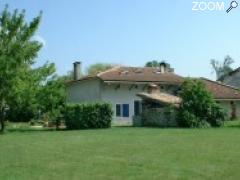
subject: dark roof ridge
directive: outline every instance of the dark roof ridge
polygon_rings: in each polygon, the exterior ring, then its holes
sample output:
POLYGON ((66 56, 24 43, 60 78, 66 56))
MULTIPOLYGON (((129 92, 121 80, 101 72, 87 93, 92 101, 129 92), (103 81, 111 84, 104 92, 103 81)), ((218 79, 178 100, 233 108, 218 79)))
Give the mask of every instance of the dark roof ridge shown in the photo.
POLYGON ((240 67, 237 68, 228 73, 227 75, 231 75, 239 71, 240 71, 240 67))

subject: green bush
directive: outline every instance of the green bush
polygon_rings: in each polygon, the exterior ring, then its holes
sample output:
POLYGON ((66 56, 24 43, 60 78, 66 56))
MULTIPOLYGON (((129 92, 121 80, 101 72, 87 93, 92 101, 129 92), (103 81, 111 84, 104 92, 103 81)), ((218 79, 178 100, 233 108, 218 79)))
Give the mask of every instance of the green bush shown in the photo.
POLYGON ((227 118, 227 114, 226 110, 221 107, 220 105, 215 103, 215 104, 212 105, 210 113, 212 113, 207 116, 209 117, 208 121, 211 125, 213 127, 219 127, 223 125, 227 118))
POLYGON ((111 105, 107 103, 86 103, 82 104, 70 104, 66 105, 65 116, 65 121, 67 129, 81 129, 100 128, 109 128, 111 125, 112 116, 113 114, 111 105))
POLYGON ((183 83, 180 95, 182 99, 182 101, 180 105, 178 116, 178 124, 183 127, 207 127, 211 126, 213 127, 217 127, 221 126, 226 119, 226 114, 223 108, 215 102, 210 92, 206 89, 204 84, 200 80, 194 79, 188 79, 183 83))
POLYGON ((185 111, 180 111, 178 115, 179 117, 179 124, 182 128, 183 127, 197 128, 196 127, 202 128, 206 128, 211 127, 211 124, 207 121, 205 119, 201 119, 188 111, 184 110, 185 111))

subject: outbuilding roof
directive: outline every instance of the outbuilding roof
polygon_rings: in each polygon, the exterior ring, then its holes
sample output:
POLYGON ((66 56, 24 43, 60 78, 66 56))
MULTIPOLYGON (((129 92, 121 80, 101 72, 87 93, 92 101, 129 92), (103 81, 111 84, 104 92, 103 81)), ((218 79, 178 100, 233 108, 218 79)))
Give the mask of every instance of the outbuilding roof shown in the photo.
POLYGON ((173 95, 169 95, 171 94, 161 92, 157 93, 147 93, 144 92, 136 94, 143 99, 145 99, 153 101, 162 103, 167 104, 172 104, 176 106, 178 106, 180 104, 181 100, 181 98, 173 95))

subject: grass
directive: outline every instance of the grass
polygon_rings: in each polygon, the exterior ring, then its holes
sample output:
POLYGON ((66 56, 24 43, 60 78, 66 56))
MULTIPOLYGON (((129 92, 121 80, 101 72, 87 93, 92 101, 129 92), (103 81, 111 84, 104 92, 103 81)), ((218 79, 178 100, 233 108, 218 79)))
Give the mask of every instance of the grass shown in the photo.
POLYGON ((9 131, 0 136, 0 179, 8 180, 9 179, 44 179, 105 179, 168 179, 240 179, 240 128, 229 128, 233 126, 226 127, 217 129, 172 129, 116 127, 110 129, 96 130, 66 131, 28 131, 21 129, 18 131, 9 131))

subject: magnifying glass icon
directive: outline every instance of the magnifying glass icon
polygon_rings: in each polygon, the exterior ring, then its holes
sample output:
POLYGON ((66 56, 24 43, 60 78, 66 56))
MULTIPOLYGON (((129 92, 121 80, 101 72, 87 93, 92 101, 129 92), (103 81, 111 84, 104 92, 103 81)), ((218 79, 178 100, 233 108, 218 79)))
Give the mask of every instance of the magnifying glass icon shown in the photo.
POLYGON ((239 4, 235 1, 231 1, 230 6, 226 11, 228 14, 234 7, 235 9, 238 5, 239 4))

